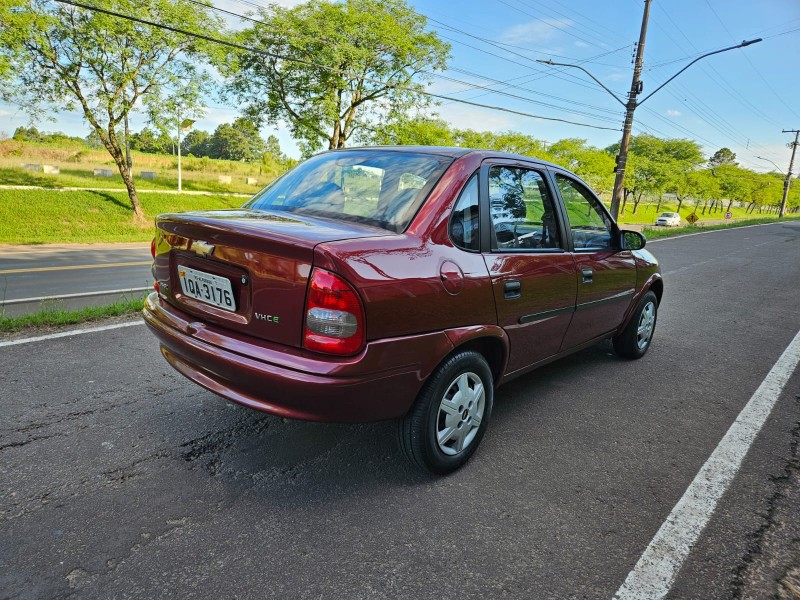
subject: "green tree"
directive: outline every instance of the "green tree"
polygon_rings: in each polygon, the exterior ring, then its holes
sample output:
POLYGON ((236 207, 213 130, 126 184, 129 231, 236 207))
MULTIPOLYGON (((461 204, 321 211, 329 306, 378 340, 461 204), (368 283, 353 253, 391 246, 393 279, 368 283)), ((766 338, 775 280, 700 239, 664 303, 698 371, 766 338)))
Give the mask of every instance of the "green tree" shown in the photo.
MULTIPOLYGON (((44 114, 54 108, 79 109, 113 159, 127 188, 135 220, 142 221, 144 216, 131 175, 126 166, 122 143, 118 131, 128 114, 147 99, 151 106, 159 106, 159 97, 167 90, 181 88, 200 78, 198 64, 206 54, 204 45, 196 39, 179 35, 173 32, 105 14, 45 0, 4 0, 0 5, 0 73, 4 78, 0 91, 4 100, 20 105, 33 116, 44 114)), ((187 0, 107 0, 101 3, 104 8, 209 35, 219 33, 220 23, 210 12, 187 0)))
POLYGON ((724 165, 730 165, 735 166, 737 165, 736 158, 736 154, 726 147, 724 147, 714 153, 714 154, 708 161, 710 167, 712 168, 724 165))
POLYGON ((130 145, 132 149, 137 150, 141 152, 155 154, 172 154, 174 142, 171 137, 161 132, 145 127, 139 132, 130 135, 130 145))
MULTIPOLYGON (((681 174, 697 170, 703 159, 700 147, 695 141, 686 139, 663 139, 647 134, 632 137, 630 145, 629 168, 625 184, 623 205, 630 198, 634 201, 634 214, 644 195, 659 195, 678 186, 681 174)), ((619 145, 609 148, 610 154, 617 154, 619 145)))
POLYGON ((241 116, 232 124, 226 123, 218 126, 208 143, 209 149, 209 157, 214 158, 241 161, 252 161, 260 158, 266 149, 266 143, 261 136, 254 122, 241 116))
POLYGON ((246 114, 259 124, 263 121, 273 125, 285 121, 306 156, 326 145, 330 149, 344 147, 350 138, 376 121, 429 103, 424 97, 410 90, 423 89, 424 72, 444 68, 450 48, 434 33, 426 30, 426 18, 412 10, 403 0, 346 0, 342 2, 311 0, 288 10, 274 4, 257 12, 260 22, 241 32, 238 39, 243 44, 285 57, 299 57, 302 63, 254 53, 236 53, 219 62, 218 67, 229 79, 229 91, 238 99, 246 114))
POLYGON ((182 138, 181 145, 182 153, 186 155, 190 155, 197 157, 209 157, 209 150, 210 140, 212 136, 206 131, 198 129, 193 129, 182 138))
POLYGON ((17 141, 34 142, 38 142, 42 141, 42 135, 35 126, 28 127, 20 126, 15 129, 12 139, 17 141))
POLYGON ((734 201, 745 204, 750 196, 752 189, 752 172, 731 164, 726 164, 713 169, 714 176, 719 178, 719 184, 722 197, 729 201, 725 211, 729 211, 734 201))
POLYGON ((782 175, 775 173, 769 173, 765 174, 757 173, 753 173, 753 178, 751 182, 749 193, 749 198, 750 202, 747 207, 747 212, 752 213, 756 207, 761 207, 768 206, 778 208, 782 202, 783 184, 783 179, 782 175))
POLYGON ((603 150, 587 145, 586 140, 575 138, 567 138, 554 143, 547 149, 552 161, 573 171, 587 182, 597 194, 603 194, 611 191, 614 180, 614 166, 615 162, 613 156, 603 150))
POLYGON ((357 137, 364 143, 382 145, 421 145, 452 146, 456 144, 454 131, 448 123, 441 118, 435 117, 416 116, 409 118, 405 115, 394 115, 385 122, 376 123, 357 137))

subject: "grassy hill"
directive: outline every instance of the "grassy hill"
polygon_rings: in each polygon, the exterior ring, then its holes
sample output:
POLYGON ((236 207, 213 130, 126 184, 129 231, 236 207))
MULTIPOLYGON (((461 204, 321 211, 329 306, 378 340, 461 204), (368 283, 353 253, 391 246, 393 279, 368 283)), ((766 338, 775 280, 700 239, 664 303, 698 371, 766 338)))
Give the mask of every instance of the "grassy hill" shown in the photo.
MULTIPOLYGON (((152 225, 141 227, 134 225, 127 192, 119 192, 35 190, 7 190, 0 190, 0 243, 21 244, 117 242, 149 241, 154 233, 152 225)), ((146 215, 151 221, 158 213, 192 210, 202 210, 240 207, 247 198, 229 195, 200 195, 172 194, 153 192, 140 194, 140 200, 146 215)))
MULTIPOLYGON (((39 186, 49 188, 62 188, 67 187, 124 189, 124 185, 115 165, 105 148, 91 149, 79 142, 63 141, 57 144, 1 140, 0 145, 0 184, 39 186), (52 175, 24 168, 24 165, 40 165, 45 164, 60 167, 60 174, 52 175), (112 177, 100 177, 92 175, 95 169, 112 169, 112 177)), ((182 187, 186 190, 252 194, 281 174, 282 170, 278 165, 259 162, 243 162, 192 157, 182 157, 182 187), (230 183, 220 183, 219 176, 231 177, 230 183), (245 178, 255 178, 256 184, 247 183, 245 178)), ((134 180, 138 189, 177 190, 177 156, 148 154, 132 151, 132 157, 134 180), (141 175, 142 171, 156 172, 156 180, 143 179, 141 175)))

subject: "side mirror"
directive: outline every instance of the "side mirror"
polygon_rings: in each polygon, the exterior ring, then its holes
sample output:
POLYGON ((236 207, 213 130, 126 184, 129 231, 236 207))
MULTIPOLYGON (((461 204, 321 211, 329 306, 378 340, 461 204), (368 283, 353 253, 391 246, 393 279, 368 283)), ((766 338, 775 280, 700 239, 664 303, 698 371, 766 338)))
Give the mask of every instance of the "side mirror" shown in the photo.
POLYGON ((624 250, 639 250, 645 247, 646 243, 646 238, 642 233, 628 230, 624 230, 620 232, 620 247, 624 250))

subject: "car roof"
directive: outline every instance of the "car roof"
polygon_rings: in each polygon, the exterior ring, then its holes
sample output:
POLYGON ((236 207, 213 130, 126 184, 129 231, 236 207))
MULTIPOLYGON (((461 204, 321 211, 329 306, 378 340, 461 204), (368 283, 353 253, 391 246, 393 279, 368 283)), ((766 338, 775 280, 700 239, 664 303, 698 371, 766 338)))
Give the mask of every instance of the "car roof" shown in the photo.
POLYGON ((472 153, 481 155, 481 158, 499 158, 511 160, 516 160, 528 162, 535 162, 542 165, 557 168, 568 172, 568 169, 556 164, 534 157, 486 149, 440 146, 406 145, 388 145, 384 146, 372 146, 350 147, 331 151, 335 152, 347 150, 386 151, 422 153, 439 155, 454 158, 459 158, 472 153))

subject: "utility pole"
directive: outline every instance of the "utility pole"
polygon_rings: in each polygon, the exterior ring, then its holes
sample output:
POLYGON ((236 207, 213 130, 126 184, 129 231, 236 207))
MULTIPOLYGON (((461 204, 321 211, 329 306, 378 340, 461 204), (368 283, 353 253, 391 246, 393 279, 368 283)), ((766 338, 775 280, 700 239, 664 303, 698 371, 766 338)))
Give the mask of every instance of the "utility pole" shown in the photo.
POLYGON ((624 180, 633 121, 635 110, 638 104, 637 99, 643 88, 640 78, 642 69, 645 42, 650 10, 651 0, 645 0, 645 4, 631 85, 626 106, 626 112, 619 152, 616 158, 615 179, 612 195, 611 213, 615 221, 618 217, 624 191, 624 180))
POLYGON ((798 144, 798 140, 800 136, 800 130, 782 130, 783 133, 796 133, 794 141, 789 144, 792 148, 792 152, 788 170, 784 183, 784 188, 782 201, 779 214, 779 218, 783 218, 785 211, 788 195, 791 183, 792 170, 796 151, 798 144))
POLYGON ((624 188, 624 178, 634 113, 635 109, 692 65, 705 57, 761 42, 762 38, 751 40, 746 40, 737 45, 706 53, 691 61, 640 101, 636 100, 643 88, 640 78, 642 69, 644 48, 650 9, 651 0, 644 0, 645 5, 631 86, 626 103, 621 99, 598 79, 582 66, 573 64, 557 63, 550 60, 536 60, 540 62, 552 66, 574 67, 581 70, 588 75, 621 104, 625 107, 626 113, 619 153, 616 160, 614 188, 612 194, 611 213, 614 220, 618 218, 621 201, 624 188))

